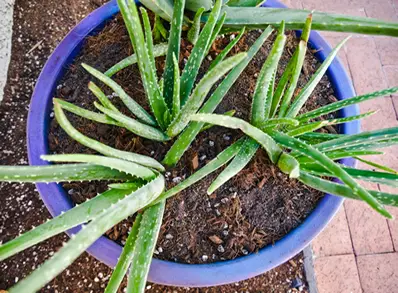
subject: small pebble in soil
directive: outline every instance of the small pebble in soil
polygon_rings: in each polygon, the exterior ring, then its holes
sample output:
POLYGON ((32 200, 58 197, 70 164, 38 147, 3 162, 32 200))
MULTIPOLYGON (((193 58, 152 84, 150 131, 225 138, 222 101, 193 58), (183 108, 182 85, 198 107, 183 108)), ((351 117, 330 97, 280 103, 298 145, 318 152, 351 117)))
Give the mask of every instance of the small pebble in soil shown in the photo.
POLYGON ((172 179, 173 183, 179 183, 182 179, 182 178, 178 176, 176 177, 175 177, 172 179))
POLYGON ((207 58, 210 62, 211 61, 213 60, 211 55, 208 55, 207 58))
POLYGON ((217 248, 217 249, 220 253, 224 253, 225 251, 224 247, 221 245, 220 244, 217 248))
POLYGON ((170 240, 174 238, 173 235, 169 234, 168 234, 164 237, 169 240, 170 240))
POLYGON ((214 141, 209 140, 211 141, 209 141, 209 146, 213 147, 214 145, 214 141))
POLYGON ((224 134, 223 137, 224 140, 228 141, 232 138, 229 136, 224 134))
POLYGON ((249 252, 245 249, 244 248, 241 250, 244 255, 247 255, 249 252))
POLYGON ((202 257, 201 257, 203 262, 206 262, 208 260, 208 256, 206 255, 202 255, 202 257))
POLYGON ((228 230, 223 230, 222 234, 225 236, 228 236, 229 232, 228 230))
POLYGON ((164 252, 163 251, 162 247, 158 247, 159 254, 160 253, 164 252))
POLYGON ((303 286, 304 285, 301 279, 297 277, 291 282, 291 288, 298 288, 303 286))
POLYGON ((202 161, 206 159, 208 157, 205 155, 203 155, 200 157, 200 161, 202 161))
POLYGON ((72 195, 74 192, 73 188, 72 190, 71 188, 68 192, 69 195, 72 195))

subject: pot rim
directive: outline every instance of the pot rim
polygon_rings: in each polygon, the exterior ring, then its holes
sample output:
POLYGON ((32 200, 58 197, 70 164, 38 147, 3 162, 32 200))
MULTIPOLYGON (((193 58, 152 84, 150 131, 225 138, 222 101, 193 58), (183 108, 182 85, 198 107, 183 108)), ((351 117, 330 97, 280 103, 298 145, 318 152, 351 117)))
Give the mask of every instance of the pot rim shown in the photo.
MULTIPOLYGON (((259 275, 283 263, 301 251, 323 230, 338 211, 343 202, 343 198, 327 194, 305 220, 297 227, 273 245, 269 245, 254 253, 231 260, 207 264, 183 264, 160 260, 154 258, 151 264, 148 281, 166 285, 194 287, 201 287, 221 285, 236 282, 259 275)), ((112 0, 94 11, 73 28, 52 53, 41 72, 31 99, 27 125, 27 146, 30 165, 48 165, 48 162, 41 160, 40 155, 48 153, 48 135, 52 106, 51 99, 58 82, 66 71, 67 65, 71 63, 80 50, 86 36, 94 34, 103 28, 106 22, 110 19, 119 11, 116 0, 112 0)), ((74 206, 64 189, 58 184, 54 183, 46 184, 40 183, 36 185, 42 199, 52 216, 56 216, 74 206)), ((340 99, 346 99, 355 95, 353 85, 340 60, 336 58, 328 69, 327 74, 334 88, 336 97, 340 99)), ((123 248, 103 235, 86 251, 110 267, 114 267, 123 248)), ((331 51, 329 44, 316 32, 311 32, 309 43, 315 49, 321 49, 315 55, 322 62, 331 51)), ((354 134, 360 132, 360 125, 357 120, 343 125, 343 134, 354 134)), ((359 107, 355 105, 341 110, 341 116, 345 117, 359 114, 359 107)), ((287 8, 276 0, 268 0, 264 6, 278 8, 287 8)), ((351 158, 342 160, 345 165, 354 166, 356 161, 351 158)), ((67 234, 76 233, 80 230, 80 226, 69 230, 67 234)))

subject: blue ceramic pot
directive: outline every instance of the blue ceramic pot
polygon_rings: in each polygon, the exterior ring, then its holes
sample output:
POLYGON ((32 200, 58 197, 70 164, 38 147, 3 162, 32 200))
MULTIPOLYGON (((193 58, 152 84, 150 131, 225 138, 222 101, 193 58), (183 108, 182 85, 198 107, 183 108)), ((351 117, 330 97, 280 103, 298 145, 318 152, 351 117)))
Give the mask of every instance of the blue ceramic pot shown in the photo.
MULTIPOLYGON (((327 194, 302 224, 274 244, 261 249, 258 253, 252 254, 232 260, 206 264, 183 264, 153 259, 149 275, 149 281, 165 285, 199 287, 219 285, 235 282, 259 275, 283 263, 301 251, 324 229, 335 214, 343 202, 342 198, 327 194)), ((119 11, 115 0, 97 9, 80 22, 64 39, 58 46, 48 60, 39 77, 31 101, 27 131, 29 160, 31 165, 44 165, 49 164, 40 159, 40 155, 49 153, 48 138, 50 119, 50 114, 52 110, 52 98, 58 82, 81 49, 87 36, 98 33, 104 26, 108 20, 112 19, 119 11)), ((73 205, 65 191, 59 184, 36 184, 42 199, 51 214, 55 216, 66 210, 71 209, 73 205)), ((354 96, 354 92, 352 84, 340 61, 336 59, 331 65, 327 74, 334 88, 336 97, 341 100, 354 96)), ((115 265, 122 250, 121 246, 102 236, 87 251, 97 259, 112 267, 115 265)), ((332 49, 323 38, 316 32, 312 32, 309 42, 314 49, 320 49, 315 56, 322 62, 332 49)), ((343 126, 343 133, 348 134, 359 133, 359 122, 351 122, 343 126)), ((355 115, 359 114, 358 108, 353 106, 341 110, 342 117, 355 115)), ((266 7, 285 7, 277 1, 267 0, 266 7)), ((348 158, 344 163, 352 166, 355 162, 348 158)), ((75 233, 81 228, 77 227, 70 231, 75 233)))

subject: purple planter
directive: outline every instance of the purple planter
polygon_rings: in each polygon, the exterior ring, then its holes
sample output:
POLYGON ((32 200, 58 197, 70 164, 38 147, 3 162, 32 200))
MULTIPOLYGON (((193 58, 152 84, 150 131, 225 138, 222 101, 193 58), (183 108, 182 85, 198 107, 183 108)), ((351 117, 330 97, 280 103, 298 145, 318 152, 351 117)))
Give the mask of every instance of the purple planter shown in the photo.
MULTIPOLYGON (((166 285, 200 287, 225 284, 240 281, 263 273, 281 264, 298 253, 310 243, 327 225, 341 206, 343 199, 332 195, 326 195, 315 209, 302 224, 272 246, 268 246, 262 249, 257 253, 231 260, 211 264, 189 265, 153 259, 149 275, 149 281, 166 285)), ((52 108, 52 97, 58 82, 62 77, 66 69, 72 62, 84 43, 86 36, 94 34, 100 30, 119 10, 115 0, 113 0, 96 10, 79 23, 65 38, 58 46, 48 60, 39 77, 31 101, 27 131, 29 161, 31 165, 47 165, 48 163, 40 159, 40 155, 48 153, 48 138, 50 115, 52 108)), ((65 191, 60 185, 52 183, 50 184, 37 184, 38 189, 45 204, 53 216, 59 215, 63 211, 71 209, 73 205, 65 191)), ((334 87, 337 98, 344 99, 351 97, 355 94, 352 84, 340 61, 335 59, 327 73, 334 87)), ((123 247, 104 237, 102 237, 87 250, 90 254, 111 267, 114 267, 123 247)), ((330 52, 330 47, 324 39, 317 33, 313 32, 310 38, 310 44, 315 49, 322 49, 317 54, 317 58, 322 62, 330 52)), ((344 134, 351 134, 358 133, 360 128, 358 121, 344 124, 343 129, 344 134)), ((341 110, 341 116, 349 116, 359 114, 358 107, 352 106, 341 110)), ((277 7, 285 7, 275 0, 268 0, 266 6, 277 7)), ((346 159, 344 163, 352 166, 355 162, 351 159, 346 159)), ((81 228, 77 227, 71 230, 75 232, 81 228)))

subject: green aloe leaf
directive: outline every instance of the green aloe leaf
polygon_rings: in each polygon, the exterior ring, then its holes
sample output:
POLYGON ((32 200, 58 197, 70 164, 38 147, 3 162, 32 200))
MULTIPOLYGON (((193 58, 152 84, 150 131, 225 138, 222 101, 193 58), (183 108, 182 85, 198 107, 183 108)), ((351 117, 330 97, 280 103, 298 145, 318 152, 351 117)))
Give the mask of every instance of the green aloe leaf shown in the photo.
MULTIPOLYGON (((345 167, 343 169, 352 177, 356 179, 366 181, 387 185, 394 187, 398 187, 398 175, 390 173, 384 172, 380 172, 369 170, 364 170, 345 167)), ((321 176, 336 177, 329 172, 319 164, 314 164, 308 167, 306 166, 303 167, 305 171, 314 175, 321 176)))
MULTIPOLYGON (((324 154, 333 160, 336 160, 358 156, 371 155, 381 155, 385 153, 377 151, 359 150, 350 150, 352 151, 336 150, 338 151, 325 152, 324 154)), ((315 161, 307 157, 303 156, 295 156, 298 161, 303 165, 308 164, 312 164, 316 163, 315 161)))
POLYGON ((118 288, 119 288, 122 281, 127 272, 132 260, 136 241, 138 236, 138 234, 142 219, 142 214, 138 212, 135 219, 131 230, 127 238, 121 254, 118 260, 116 267, 115 267, 104 293, 117 293, 118 288))
MULTIPOLYGON (((205 131, 213 127, 214 126, 216 125, 210 124, 204 124, 204 125, 201 130, 201 132, 205 131)), ((232 117, 236 112, 236 110, 232 110, 228 111, 222 114, 224 115, 232 117)))
MULTIPOLYGON (((289 82, 289 85, 283 96, 278 114, 279 117, 284 117, 288 109, 291 100, 297 87, 298 80, 302 70, 307 49, 307 44, 311 29, 312 21, 312 13, 307 17, 300 41, 293 58, 294 65, 289 82)), ((274 114, 276 112, 279 101, 275 100, 273 103, 273 109, 275 111, 270 113, 274 114)), ((278 97, 274 99, 281 98, 278 97)))
POLYGON ((260 129, 269 128, 273 128, 271 127, 286 125, 293 126, 297 126, 299 125, 299 121, 295 119, 291 118, 271 118, 263 121, 259 126, 260 129))
POLYGON ((283 173, 288 174, 290 178, 295 178, 299 177, 300 171, 300 165, 296 158, 295 158, 289 154, 283 152, 278 161, 278 166, 283 173))
POLYGON ((173 13, 173 1, 171 0, 144 0, 140 1, 143 5, 152 11, 157 15, 168 21, 171 21, 173 13))
MULTIPOLYGON (((213 112, 246 67, 261 47, 264 42, 271 34, 273 30, 271 27, 268 27, 255 42, 248 51, 245 59, 234 68, 230 72, 207 100, 199 112, 202 113, 211 113, 213 112)), ((198 122, 190 122, 187 128, 178 137, 164 158, 163 163, 168 166, 172 166, 177 163, 205 124, 198 122)))
POLYGON ((58 154, 56 155, 42 155, 41 159, 48 161, 55 162, 75 162, 96 164, 99 165, 118 170, 118 171, 126 173, 136 177, 146 179, 152 179, 157 175, 150 169, 141 165, 128 161, 116 158, 111 158, 103 156, 94 155, 76 154, 58 154))
MULTIPOLYGON (((311 187, 317 190, 327 193, 348 198, 352 199, 361 200, 355 193, 353 193, 351 189, 345 185, 336 183, 328 180, 323 179, 305 172, 301 172, 298 180, 311 187)), ((368 190, 369 193, 384 205, 398 206, 398 195, 386 193, 378 191, 368 190)))
POLYGON ((163 74, 164 84, 164 90, 163 94, 167 104, 169 105, 170 109, 172 109, 173 94, 174 84, 174 80, 175 72, 174 74, 175 67, 174 58, 178 58, 180 54, 180 46, 182 27, 183 18, 184 14, 185 0, 176 0, 174 3, 173 17, 171 23, 170 35, 168 45, 168 51, 166 57, 165 69, 163 74))
POLYGON ((135 182, 131 182, 117 183, 108 184, 108 187, 112 189, 132 190, 135 190, 139 187, 143 185, 141 181, 136 180, 135 182))
POLYGON ((369 100, 382 96, 387 96, 398 92, 398 87, 393 87, 391 88, 371 93, 342 100, 326 105, 301 115, 297 116, 297 119, 301 122, 305 122, 318 117, 331 113, 346 107, 352 105, 369 100))
POLYGON ((169 122, 169 110, 165 101, 159 89, 156 75, 152 69, 153 68, 146 45, 138 11, 134 0, 127 0, 127 4, 124 0, 118 0, 117 2, 126 25, 134 50, 137 55, 138 65, 146 94, 153 113, 155 116, 157 122, 162 129, 166 128, 169 122))
POLYGON ((164 80, 162 77, 159 81, 159 88, 161 92, 163 92, 164 86, 164 80))
POLYGON ((292 137, 298 136, 302 135, 306 133, 312 132, 329 124, 325 121, 318 121, 316 122, 315 122, 299 126, 288 131, 286 134, 292 137))
POLYGON ((172 107, 173 119, 179 113, 180 109, 180 74, 178 61, 175 55, 173 55, 174 73, 173 95, 172 100, 172 107))
POLYGON ((279 132, 273 131, 271 135, 278 143, 292 150, 300 152, 301 155, 307 156, 318 162, 320 164, 329 172, 335 177, 338 178, 349 187, 352 189, 355 194, 366 202, 375 210, 384 216, 388 218, 392 218, 391 214, 370 194, 353 179, 344 169, 334 162, 319 150, 297 139, 291 137, 285 134, 279 132))
MULTIPOLYGON (((111 67, 104 74, 109 77, 113 76, 115 74, 121 70, 127 67, 137 63, 137 56, 136 54, 132 54, 111 67)), ((168 43, 160 43, 153 46, 153 54, 154 58, 166 55, 168 47, 168 43)))
POLYGON ((345 43, 349 38, 349 37, 342 41, 337 45, 323 62, 322 64, 311 78, 309 82, 306 85, 300 92, 291 105, 289 109, 286 114, 286 117, 290 117, 293 118, 297 116, 302 107, 308 99, 319 82, 326 72, 328 68, 336 56, 339 51, 345 43))
POLYGON ((378 130, 364 132, 354 135, 344 136, 331 140, 330 140, 314 145, 314 147, 323 152, 327 151, 331 151, 340 149, 351 150, 355 147, 356 149, 361 150, 370 149, 369 146, 375 148, 383 146, 383 144, 398 144, 398 127, 389 128, 378 130))
POLYGON ((201 64, 207 51, 205 50, 208 48, 212 33, 218 19, 222 2, 222 0, 217 0, 207 22, 199 36, 197 43, 194 47, 186 64, 181 76, 181 105, 183 106, 187 101, 193 87, 201 64))
POLYGON ((103 114, 98 113, 81 108, 71 103, 55 98, 54 97, 54 102, 58 103, 63 109, 82 117, 87 119, 101 123, 120 126, 118 122, 115 120, 103 114))
POLYGON ((121 126, 138 135, 139 136, 150 139, 156 141, 166 141, 170 138, 160 130, 156 128, 142 123, 119 112, 115 112, 100 105, 96 102, 94 102, 95 107, 104 113, 108 116, 117 121, 121 126))
POLYGON ((260 125, 264 120, 268 118, 271 110, 272 104, 272 97, 268 93, 269 89, 272 84, 273 77, 275 73, 279 63, 280 58, 281 58, 286 41, 286 37, 284 33, 284 24, 282 23, 276 39, 271 51, 268 56, 262 67, 261 71, 257 80, 253 98, 251 111, 252 115, 251 118, 251 122, 256 126, 260 125))
POLYGON ((165 170, 163 166, 158 162, 154 159, 150 157, 130 152, 122 151, 108 146, 84 135, 74 128, 68 120, 60 105, 55 101, 54 104, 54 109, 55 117, 58 122, 63 129, 70 137, 83 145, 96 151, 102 154, 107 156, 114 157, 126 160, 161 171, 165 170))
POLYGON ((271 129, 276 127, 285 125, 292 126, 297 126, 299 125, 299 121, 295 119, 291 118, 271 118, 263 121, 259 126, 260 129, 271 129))
POLYGON ((206 11, 210 10, 213 6, 213 0, 187 0, 186 3, 186 9, 195 12, 202 8, 206 11))
POLYGON ((262 145, 266 151, 270 159, 274 163, 276 163, 282 153, 282 150, 276 142, 270 136, 259 129, 253 126, 244 120, 233 117, 226 116, 213 114, 196 114, 191 116, 191 120, 201 122, 205 122, 210 123, 221 126, 234 129, 239 129, 245 133, 248 136, 252 138, 262 145))
POLYGON ((146 282, 153 254, 162 222, 165 206, 165 201, 163 201, 146 209, 143 214, 141 223, 135 243, 132 257, 130 275, 129 273, 128 279, 127 292, 145 292, 146 282))
MULTIPOLYGON (((181 109, 181 110, 171 123, 168 128, 166 132, 171 138, 179 134, 186 126, 189 122, 189 116, 192 114, 197 112, 202 105, 208 93, 213 85, 226 73, 243 61, 247 55, 246 53, 240 53, 228 58, 220 63, 206 74, 200 81, 195 88, 190 98, 186 103, 181 109)), ((181 80, 181 87, 182 85, 182 78, 181 80)))
POLYGON ((165 182, 163 176, 159 175, 158 177, 112 206, 106 209, 77 234, 72 237, 70 241, 66 244, 48 260, 26 278, 20 281, 8 291, 12 293, 22 292, 27 293, 33 293, 37 291, 61 272, 65 269, 82 253, 104 233, 116 224, 144 207, 160 195, 163 190, 165 182))
POLYGON ((316 132, 313 132, 311 133, 306 133, 300 136, 299 138, 304 140, 312 142, 315 141, 321 141, 321 142, 338 138, 345 135, 341 134, 325 133, 316 132))
POLYGON ((387 172, 390 173, 394 174, 398 174, 398 172, 395 170, 386 166, 361 158, 360 158, 356 156, 354 158, 368 165, 376 168, 387 172))
POLYGON ((206 194, 211 194, 224 184, 226 182, 239 173, 251 160, 257 152, 259 146, 257 142, 250 138, 247 138, 243 144, 240 150, 229 165, 224 169, 212 183, 208 189, 206 194))
POLYGON ((288 154, 283 154, 282 150, 276 142, 267 134, 243 120, 237 118, 220 115, 210 114, 197 114, 191 116, 191 119, 195 121, 203 121, 230 128, 234 129, 238 129, 242 130, 245 134, 258 142, 267 152, 269 157, 273 163, 277 163, 281 170, 287 174, 292 178, 298 177, 299 173, 299 166, 298 162, 295 158, 288 154))
POLYGON ((154 50, 153 39, 150 21, 146 9, 140 6, 140 10, 142 17, 144 27, 145 37, 145 43, 147 48, 150 65, 153 71, 153 75, 157 77, 156 62, 155 64, 154 50))
POLYGON ((271 112, 272 102, 275 90, 276 78, 276 74, 277 70, 276 68, 272 75, 267 92, 267 102, 266 109, 268 113, 268 119, 271 115, 271 112))
POLYGON ((305 124, 306 123, 300 123, 303 125, 299 127, 303 127, 312 125, 316 125, 320 122, 324 123, 323 124, 321 127, 328 125, 334 125, 346 123, 353 121, 363 119, 374 114, 378 112, 378 110, 375 111, 370 111, 363 114, 356 115, 342 118, 331 119, 323 120, 318 122, 314 122, 305 124))
POLYGON ((267 0, 229 0, 226 4, 231 7, 257 7, 262 5, 267 0))
POLYGON ((217 157, 208 163, 203 167, 183 181, 174 187, 168 190, 164 193, 157 199, 155 200, 153 204, 158 203, 177 194, 188 187, 192 185, 224 165, 234 157, 240 150, 243 144, 244 139, 240 139, 227 148, 219 154, 218 153, 217 157))
POLYGON ((201 24, 200 20, 202 15, 205 10, 202 6, 201 8, 197 10, 193 20, 193 22, 187 34, 187 39, 194 45, 196 45, 200 32, 201 24))
POLYGON ((155 15, 155 22, 154 26, 155 40, 159 41, 160 40, 160 36, 163 37, 164 40, 167 40, 168 38, 168 32, 166 28, 165 28, 162 20, 156 13, 155 15), (160 35, 157 38, 156 34, 160 35))
POLYGON ((123 102, 126 106, 138 119, 147 124, 152 125, 157 125, 156 122, 151 115, 147 112, 136 102, 114 81, 110 78, 99 71, 90 66, 86 64, 82 64, 82 67, 86 70, 92 75, 99 80, 111 88, 118 96, 123 102))
POLYGON ((73 208, 29 231, 12 240, 0 245, 0 262, 28 248, 67 230, 89 221, 95 218, 107 208, 122 199, 133 191, 137 190, 138 188, 127 190, 109 190, 73 208))
POLYGON ((88 85, 89 90, 96 96, 103 106, 107 108, 117 112, 119 111, 112 103, 102 90, 93 82, 90 81, 88 85))
POLYGON ((289 83, 296 65, 297 51, 297 49, 294 55, 293 53, 293 55, 289 61, 282 75, 279 80, 278 84, 274 92, 274 94, 272 100, 272 104, 270 113, 270 117, 275 117, 281 100, 289 83))
POLYGON ((66 165, 36 166, 0 166, 0 181, 9 182, 53 182, 80 181, 103 180, 115 180, 122 179, 120 180, 131 178, 127 174, 101 166, 93 164, 68 164, 66 165))
MULTIPOLYGON (((227 17, 224 26, 228 28, 235 28, 245 26, 251 29, 263 29, 270 25, 277 27, 280 25, 281 20, 285 20, 287 29, 295 30, 304 28, 306 18, 310 12, 309 10, 284 9, 280 8, 254 8, 248 7, 244 9, 237 7, 233 7, 223 6, 222 12, 227 12, 227 17)), ((345 32, 364 34, 398 36, 398 23, 384 21, 365 17, 360 17, 329 13, 319 12, 313 12, 313 20, 312 29, 319 30, 345 32)), ((204 16, 204 21, 207 19, 204 16)))
POLYGON ((228 44, 210 65, 209 70, 210 70, 213 68, 223 60, 225 59, 225 58, 231 50, 239 41, 243 35, 245 31, 245 30, 244 26, 240 31, 238 35, 228 44))
POLYGON ((205 52, 206 56, 208 54, 210 50, 212 45, 217 38, 221 31, 223 27, 223 26, 226 16, 225 12, 219 19, 216 24, 211 35, 210 41, 208 43, 207 48, 205 52))
MULTIPOLYGON (((357 150, 365 150, 380 149, 386 147, 393 146, 398 144, 398 137, 390 139, 383 140, 373 141, 372 141, 369 143, 364 142, 366 141, 362 141, 362 143, 359 143, 355 145, 345 148, 346 151, 357 150)), ((339 149, 344 149, 344 148, 339 146, 339 149)))

